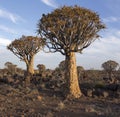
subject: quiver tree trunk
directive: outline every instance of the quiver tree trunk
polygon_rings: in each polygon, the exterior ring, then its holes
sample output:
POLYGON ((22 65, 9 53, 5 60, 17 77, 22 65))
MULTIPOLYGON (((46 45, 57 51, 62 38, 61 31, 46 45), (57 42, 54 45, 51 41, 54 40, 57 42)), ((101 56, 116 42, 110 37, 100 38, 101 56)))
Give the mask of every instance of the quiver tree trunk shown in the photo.
POLYGON ((111 81, 112 77, 112 72, 110 72, 112 71, 108 72, 108 76, 111 81))
POLYGON ((82 95, 81 91, 79 87, 78 77, 76 63, 75 53, 74 52, 70 52, 72 53, 68 53, 70 54, 66 56, 65 64, 66 63, 65 65, 66 69, 65 75, 66 81, 66 85, 65 96, 68 98, 78 98, 82 95))
POLYGON ((110 71, 109 73, 108 71, 109 80, 110 82, 108 83, 114 83, 115 79, 112 75, 113 75, 112 71, 110 71))
POLYGON ((27 70, 28 74, 34 74, 34 59, 33 58, 28 62, 27 66, 27 70))
POLYGON ((29 86, 31 77, 34 73, 34 57, 30 57, 32 58, 30 60, 26 62, 27 72, 25 75, 25 80, 27 86, 28 84, 29 86))

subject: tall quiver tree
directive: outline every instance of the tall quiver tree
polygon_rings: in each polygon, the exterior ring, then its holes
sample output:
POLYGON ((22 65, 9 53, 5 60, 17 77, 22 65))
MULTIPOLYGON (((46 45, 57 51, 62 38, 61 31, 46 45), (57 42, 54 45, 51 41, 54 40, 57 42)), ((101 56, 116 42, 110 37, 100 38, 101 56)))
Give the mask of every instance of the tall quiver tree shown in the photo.
POLYGON ((38 34, 45 38, 47 47, 48 47, 50 52, 59 52, 64 55, 65 55, 66 69, 66 74, 65 72, 67 84, 66 85, 66 92, 65 93, 67 97, 78 98, 82 95, 82 94, 79 87, 77 72, 76 65, 75 52, 77 52, 81 53, 83 49, 88 47, 95 39, 99 37, 99 35, 98 33, 100 30, 105 28, 105 25, 101 22, 98 14, 88 9, 77 6, 72 7, 66 6, 54 10, 52 13, 45 15, 44 13, 38 24, 38 34))
POLYGON ((15 54, 18 58, 26 63, 27 73, 28 74, 34 74, 34 58, 35 54, 37 54, 44 46, 44 42, 41 38, 30 36, 22 36, 21 38, 17 39, 15 39, 10 45, 9 44, 7 48, 15 54))

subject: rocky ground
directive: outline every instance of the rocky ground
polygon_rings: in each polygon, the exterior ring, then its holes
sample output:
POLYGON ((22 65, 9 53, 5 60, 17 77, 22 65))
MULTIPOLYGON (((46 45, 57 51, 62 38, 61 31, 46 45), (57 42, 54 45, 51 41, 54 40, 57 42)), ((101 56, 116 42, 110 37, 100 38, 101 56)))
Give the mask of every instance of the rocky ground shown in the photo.
POLYGON ((80 98, 81 99, 71 100, 65 100, 62 95, 62 94, 59 90, 52 88, 47 88, 43 85, 32 85, 32 83, 29 87, 25 87, 21 85, 10 84, 2 82, 0 84, 0 117, 120 117, 120 98, 118 97, 93 96, 85 95, 80 98))

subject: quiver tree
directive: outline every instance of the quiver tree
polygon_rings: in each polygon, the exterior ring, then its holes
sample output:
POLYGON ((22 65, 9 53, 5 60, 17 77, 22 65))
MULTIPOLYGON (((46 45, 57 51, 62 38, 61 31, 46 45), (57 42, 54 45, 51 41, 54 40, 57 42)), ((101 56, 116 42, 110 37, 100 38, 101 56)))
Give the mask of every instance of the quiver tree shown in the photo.
POLYGON ((103 69, 108 73, 110 81, 111 79, 112 81, 112 75, 115 70, 119 67, 119 64, 116 62, 111 60, 107 60, 109 61, 103 63, 102 66, 103 69))
POLYGON ((44 46, 44 42, 41 38, 30 36, 22 36, 21 38, 17 39, 15 39, 10 45, 9 44, 7 48, 15 54, 18 58, 26 63, 27 70, 27 74, 34 74, 34 67, 33 69, 34 63, 34 58, 35 54, 37 54, 44 46))
POLYGON ((10 62, 6 62, 4 65, 5 65, 9 73, 12 75, 16 74, 17 65, 14 65, 14 64, 10 62))
POLYGON ((43 77, 45 73, 46 68, 45 65, 41 64, 38 64, 37 67, 39 71, 40 76, 42 76, 43 77))
POLYGON ((75 52, 77 52, 81 53, 83 49, 87 48, 95 39, 99 37, 99 35, 98 33, 100 30, 105 28, 105 25, 101 22, 98 14, 88 9, 77 6, 71 7, 64 6, 64 7, 56 9, 52 13, 45 15, 44 13, 38 24, 38 34, 40 34, 46 41, 46 45, 48 48, 50 52, 59 52, 64 55, 65 55, 65 59, 66 73, 65 72, 66 78, 66 83, 67 81, 65 93, 67 97, 79 98, 82 95, 79 86, 77 72, 76 65, 75 52))

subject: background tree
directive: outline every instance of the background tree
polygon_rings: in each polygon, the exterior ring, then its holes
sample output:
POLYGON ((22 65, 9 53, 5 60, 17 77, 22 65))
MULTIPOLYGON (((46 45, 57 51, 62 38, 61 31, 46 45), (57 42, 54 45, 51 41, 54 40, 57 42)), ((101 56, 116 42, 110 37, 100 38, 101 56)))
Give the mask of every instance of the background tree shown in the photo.
POLYGON ((119 65, 117 62, 111 60, 107 60, 109 61, 103 63, 102 66, 103 69, 108 73, 110 81, 111 79, 112 81, 112 73, 116 70, 119 65))
POLYGON ((7 69, 9 74, 13 75, 16 74, 17 65, 14 65, 14 64, 10 62, 6 62, 5 65, 7 69))
POLYGON ((43 40, 41 38, 30 36, 22 36, 21 38, 17 39, 14 40, 7 48, 15 54, 19 59, 24 61, 26 64, 27 69, 27 73, 34 74, 34 67, 33 69, 34 63, 34 58, 35 54, 36 54, 43 48, 44 44, 43 40))
POLYGON ((59 69, 62 71, 65 71, 65 61, 63 61, 65 60, 61 61, 59 65, 59 69))
POLYGON ((42 77, 45 76, 45 71, 46 69, 45 65, 42 64, 38 64, 37 67, 39 71, 39 73, 42 77))
POLYGON ((65 61, 64 60, 60 62, 58 66, 58 67, 55 68, 53 73, 52 74, 55 78, 56 79, 61 79, 61 80, 65 79, 65 61))
POLYGON ((46 41, 46 45, 48 48, 50 52, 59 52, 65 55, 65 59, 66 73, 65 72, 66 78, 66 83, 67 81, 65 93, 67 97, 79 98, 82 95, 79 86, 77 72, 75 54, 75 52, 77 52, 81 53, 83 49, 87 48, 95 39, 99 37, 99 35, 98 33, 100 30, 105 28, 105 25, 101 22, 98 14, 88 9, 77 6, 71 7, 64 6, 64 7, 56 9, 52 13, 45 15, 44 13, 38 24, 38 34, 40 34, 46 41))

